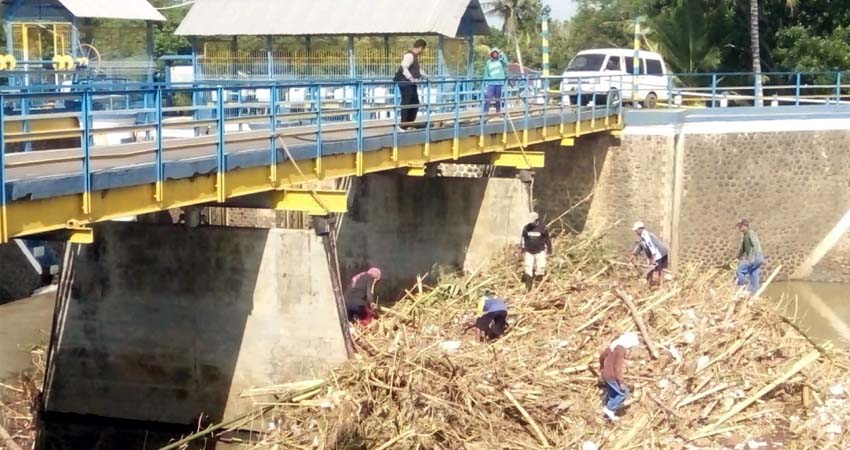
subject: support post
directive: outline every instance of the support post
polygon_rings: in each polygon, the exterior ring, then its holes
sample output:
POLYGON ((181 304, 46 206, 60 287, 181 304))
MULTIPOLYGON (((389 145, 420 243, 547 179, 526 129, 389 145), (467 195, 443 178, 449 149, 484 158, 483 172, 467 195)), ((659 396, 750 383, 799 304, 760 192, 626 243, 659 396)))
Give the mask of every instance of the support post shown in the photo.
POLYGON ((474 37, 470 34, 467 38, 468 51, 467 58, 467 77, 471 79, 474 75, 474 37))
POLYGON ((446 72, 445 49, 445 39, 443 35, 438 35, 438 75, 441 79, 445 78, 446 72))
POLYGON ((312 79, 313 73, 313 62, 311 61, 312 55, 312 37, 308 35, 309 36, 305 36, 306 58, 305 62, 307 70, 307 77, 312 79))
POLYGON ((266 36, 266 43, 267 65, 267 71, 268 79, 270 80, 274 79, 274 69, 273 46, 273 40, 272 36, 266 36))
POLYGON ((354 42, 354 38, 351 34, 348 37, 348 48, 349 70, 349 79, 355 79, 357 75, 356 64, 355 49, 354 42))
POLYGON ((389 36, 384 34, 383 38, 384 54, 384 59, 385 63, 384 65, 385 75, 389 77, 393 76, 395 71, 393 64, 390 60, 390 49, 389 36))
POLYGON ((221 86, 218 86, 216 90, 217 95, 216 110, 217 136, 217 199, 219 203, 225 203, 226 199, 225 182, 226 163, 225 144, 225 125, 224 98, 225 92, 221 86))
MULTIPOLYGON (((75 59, 81 56, 81 53, 79 45, 80 42, 78 24, 78 20, 76 17, 72 17, 71 32, 71 53, 73 58, 75 59)), ((11 35, 7 33, 7 47, 12 45, 10 37, 11 35)), ((11 25, 10 28, 11 31, 11 25)), ((10 52, 11 55, 11 49, 10 52)))
POLYGON ((164 200, 164 173, 163 150, 163 138, 162 134, 163 130, 163 95, 162 88, 158 87, 155 92, 156 148, 156 173, 157 179, 155 197, 157 202, 162 203, 164 200))
POLYGON ((634 47, 632 76, 632 102, 636 104, 639 100, 638 98, 637 85, 638 87, 637 81, 639 73, 640 61, 639 57, 640 45, 640 24, 642 19, 639 15, 635 21, 635 28, 633 44, 634 47))
POLYGON ((238 36, 233 36, 231 40, 231 55, 232 75, 235 79, 237 76, 237 69, 238 47, 238 36))
POLYGON ((541 26, 542 48, 542 66, 543 76, 546 77, 550 76, 549 51, 549 19, 548 15, 544 13, 541 17, 541 26))
MULTIPOLYGON (((5 19, 4 24, 4 30, 6 41, 6 50, 7 54, 13 54, 14 52, 13 34, 12 25, 11 21, 5 19)), ((72 36, 74 35, 76 28, 75 25, 72 29, 72 36)))
POLYGON ((82 132, 81 145, 83 152, 83 205, 82 207, 84 214, 91 214, 91 147, 91 119, 90 121, 92 103, 91 102, 91 91, 87 88, 83 93, 81 109, 82 132))
POLYGON ((5 173, 5 131, 4 116, 5 98, 0 95, 0 243, 4 243, 8 241, 8 235, 6 209, 5 173))
POLYGON ((154 54, 154 36, 153 23, 150 21, 146 21, 146 54, 148 61, 147 73, 147 77, 148 83, 153 83, 154 79, 154 71, 155 67, 154 54))

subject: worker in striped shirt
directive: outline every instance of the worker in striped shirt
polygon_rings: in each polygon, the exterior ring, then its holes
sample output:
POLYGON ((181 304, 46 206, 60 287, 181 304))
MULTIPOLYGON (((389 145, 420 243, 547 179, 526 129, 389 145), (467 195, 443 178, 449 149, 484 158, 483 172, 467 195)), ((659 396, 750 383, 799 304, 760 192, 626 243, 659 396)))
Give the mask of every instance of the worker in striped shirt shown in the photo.
POLYGON ((634 262, 637 256, 643 254, 647 259, 650 265, 649 269, 646 273, 646 278, 650 287, 656 284, 663 289, 664 277, 664 271, 668 266, 668 247, 655 235, 648 230, 643 222, 639 221, 633 225, 633 230, 638 237, 638 241, 630 258, 630 261, 634 262), (657 277, 657 282, 653 279, 657 277))

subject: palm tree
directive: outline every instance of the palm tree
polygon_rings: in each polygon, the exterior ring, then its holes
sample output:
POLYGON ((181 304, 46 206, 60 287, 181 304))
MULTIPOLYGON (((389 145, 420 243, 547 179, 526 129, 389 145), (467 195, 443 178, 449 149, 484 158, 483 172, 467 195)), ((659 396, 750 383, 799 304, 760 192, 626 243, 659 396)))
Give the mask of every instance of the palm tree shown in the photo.
POLYGON ((760 37, 759 28, 759 5, 758 0, 750 0, 750 37, 753 71, 755 79, 754 106, 761 106, 763 103, 763 91, 761 81, 760 37))
POLYGON ((513 42, 516 48, 517 56, 520 67, 524 69, 519 44, 519 31, 527 28, 530 23, 536 25, 538 19, 543 11, 544 6, 540 0, 492 0, 485 3, 486 13, 489 16, 499 18, 502 22, 502 28, 501 30, 509 42, 513 42))
MULTIPOLYGON (((760 38, 759 28, 760 12, 759 4, 758 0, 750 0, 749 4, 750 24, 750 34, 752 61, 753 70, 755 79, 755 104, 760 106, 763 102, 763 93, 761 75, 760 38)), ((784 3, 792 12, 796 9, 799 0, 785 0, 784 3)))

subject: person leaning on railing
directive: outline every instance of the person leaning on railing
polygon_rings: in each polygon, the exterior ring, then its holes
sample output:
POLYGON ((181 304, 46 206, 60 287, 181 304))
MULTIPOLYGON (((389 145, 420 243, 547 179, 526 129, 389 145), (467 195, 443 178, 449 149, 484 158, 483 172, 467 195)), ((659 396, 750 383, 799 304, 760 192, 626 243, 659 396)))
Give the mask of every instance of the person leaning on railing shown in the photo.
POLYGON ((412 48, 407 51, 403 57, 398 70, 393 80, 398 84, 401 96, 401 108, 400 127, 405 128, 411 127, 415 121, 418 113, 419 98, 416 84, 428 79, 427 74, 421 69, 419 59, 422 53, 426 50, 427 44, 423 39, 417 39, 412 48))
POLYGON ((484 76, 486 83, 484 112, 488 114, 492 104, 495 104, 497 114, 501 111, 502 88, 507 75, 508 62, 506 57, 499 48, 491 48, 490 58, 485 64, 485 69, 484 76))

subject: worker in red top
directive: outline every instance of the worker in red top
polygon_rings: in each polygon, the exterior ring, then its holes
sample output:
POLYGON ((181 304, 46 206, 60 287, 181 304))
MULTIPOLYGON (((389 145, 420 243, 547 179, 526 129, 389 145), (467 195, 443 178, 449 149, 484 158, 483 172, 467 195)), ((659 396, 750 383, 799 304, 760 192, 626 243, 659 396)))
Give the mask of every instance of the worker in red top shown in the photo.
POLYGON ((639 345, 639 339, 637 333, 628 332, 615 339, 601 354, 599 360, 602 379, 606 385, 606 398, 603 413, 612 423, 620 419, 616 414, 630 395, 624 381, 624 373, 626 357, 629 350, 639 345))
POLYGON ((356 322, 364 326, 369 325, 375 316, 374 309, 374 290, 377 283, 381 280, 382 276, 381 270, 375 266, 366 271, 358 274, 353 277, 351 281, 351 285, 344 294, 344 298, 349 322, 356 322))

